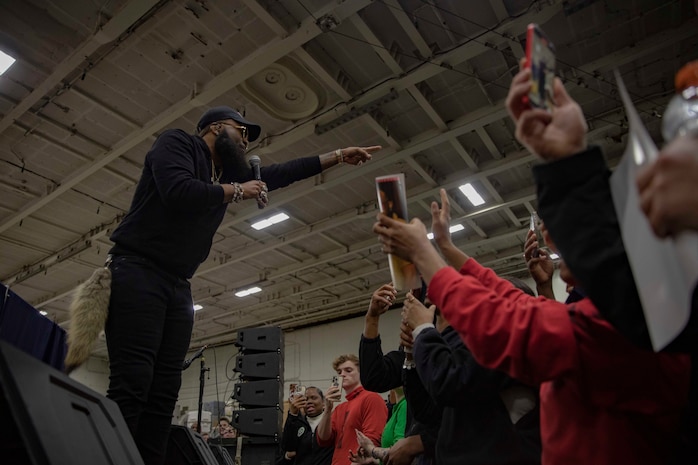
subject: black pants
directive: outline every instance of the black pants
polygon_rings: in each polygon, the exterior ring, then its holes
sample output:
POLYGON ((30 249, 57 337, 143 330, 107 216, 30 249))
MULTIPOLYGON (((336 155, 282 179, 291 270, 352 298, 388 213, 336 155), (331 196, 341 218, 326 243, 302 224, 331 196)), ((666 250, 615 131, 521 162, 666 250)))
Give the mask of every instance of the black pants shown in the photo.
POLYGON ((108 319, 105 330, 110 362, 110 383, 107 396, 117 403, 146 465, 159 465, 164 462, 172 417, 181 383, 182 364, 189 346, 193 322, 193 306, 190 285, 186 279, 178 278, 157 267, 148 259, 132 256, 115 256, 111 264, 112 285, 108 319))

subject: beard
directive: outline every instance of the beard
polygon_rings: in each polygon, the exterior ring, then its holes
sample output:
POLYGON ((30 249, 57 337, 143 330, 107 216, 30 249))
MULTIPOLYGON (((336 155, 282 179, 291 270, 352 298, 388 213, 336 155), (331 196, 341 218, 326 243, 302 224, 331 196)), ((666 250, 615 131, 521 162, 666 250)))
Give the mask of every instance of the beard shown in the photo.
POLYGON ((223 130, 215 139, 214 147, 221 160, 223 172, 222 179, 225 183, 234 182, 244 182, 252 179, 251 169, 247 161, 245 151, 223 130))

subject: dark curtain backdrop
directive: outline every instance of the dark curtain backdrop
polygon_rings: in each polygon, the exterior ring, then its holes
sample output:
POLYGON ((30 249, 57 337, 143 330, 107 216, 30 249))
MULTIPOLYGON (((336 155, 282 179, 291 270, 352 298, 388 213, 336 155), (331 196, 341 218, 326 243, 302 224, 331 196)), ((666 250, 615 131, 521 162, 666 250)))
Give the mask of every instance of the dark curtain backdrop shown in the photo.
POLYGON ((0 291, 2 295, 0 301, 0 339, 4 340, 42 361, 62 371, 64 370, 64 361, 67 349, 66 342, 66 332, 51 320, 40 314, 38 310, 26 302, 15 293, 4 285, 0 283, 0 291))

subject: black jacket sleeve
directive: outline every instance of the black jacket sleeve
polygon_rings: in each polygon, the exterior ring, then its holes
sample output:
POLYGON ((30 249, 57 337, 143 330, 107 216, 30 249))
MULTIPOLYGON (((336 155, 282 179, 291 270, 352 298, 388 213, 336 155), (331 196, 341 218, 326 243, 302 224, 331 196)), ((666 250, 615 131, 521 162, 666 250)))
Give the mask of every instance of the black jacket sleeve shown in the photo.
POLYGON ((164 205, 169 208, 185 211, 197 211, 205 207, 212 207, 222 204, 224 195, 222 187, 202 182, 197 178, 197 165, 195 159, 196 148, 191 138, 181 130, 168 130, 159 136, 151 149, 147 154, 144 163, 146 171, 151 174, 155 185, 164 205))
POLYGON ((359 349, 360 371, 361 383, 366 390, 376 392, 384 392, 403 385, 402 374, 402 367, 404 360, 404 352, 398 351, 391 351, 384 355, 382 351, 380 336, 374 339, 365 338, 362 334, 359 349))
MULTIPOLYGON (((557 161, 536 166, 533 171, 538 187, 538 199, 539 211, 554 241, 575 278, 605 318, 622 334, 635 344, 646 349, 651 349, 651 343, 630 263, 623 245, 619 222, 612 198, 609 181, 610 173, 599 147, 594 147, 586 151, 557 161)), ((675 351, 695 350, 698 333, 698 312, 693 312, 688 326, 666 350, 675 351)), ((698 291, 694 288, 692 309, 698 308, 698 291)))
POLYGON ((306 157, 294 159, 283 163, 260 167, 260 174, 262 179, 267 185, 268 190, 273 190, 288 186, 294 182, 305 179, 320 173, 322 169, 319 157, 306 157))
POLYGON ((620 332, 638 346, 649 349, 651 344, 641 305, 629 262, 623 244, 618 219, 611 195, 609 180, 610 174, 600 149, 596 147, 571 157, 536 166, 533 171, 538 187, 538 208, 546 226, 575 278, 605 318, 620 332))
POLYGON ((285 422, 282 435, 281 447, 284 452, 289 451, 293 451, 298 452, 299 444, 298 432, 299 428, 305 426, 305 424, 299 415, 292 415, 289 413, 285 422))
POLYGON ((501 387, 505 374, 486 369, 477 364, 473 356, 461 341, 459 335, 450 327, 441 334, 434 328, 425 329, 418 335, 414 342, 414 358, 419 375, 425 388, 438 407, 462 405, 462 397, 476 394, 481 391, 489 393, 501 387))
POLYGON ((436 424, 432 420, 428 425, 415 420, 406 435, 407 436, 420 435, 424 449, 423 455, 429 458, 435 458, 435 452, 436 444, 441 418, 440 411, 435 410, 432 412, 436 418, 436 424))
POLYGON ((403 372, 403 379, 404 391, 410 415, 412 421, 419 422, 423 428, 435 427, 437 431, 441 421, 441 408, 436 406, 432 399, 430 394, 426 389, 422 382, 417 369, 405 369, 403 372))

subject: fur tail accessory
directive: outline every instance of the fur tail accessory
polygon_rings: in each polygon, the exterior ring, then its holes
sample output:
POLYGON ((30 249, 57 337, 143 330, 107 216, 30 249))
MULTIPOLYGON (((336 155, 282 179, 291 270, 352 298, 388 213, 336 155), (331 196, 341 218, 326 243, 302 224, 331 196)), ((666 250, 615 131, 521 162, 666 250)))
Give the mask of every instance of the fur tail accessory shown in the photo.
POLYGON ((76 289, 70 308, 71 322, 68 337, 68 349, 65 361, 66 370, 67 374, 81 365, 88 359, 96 341, 99 335, 104 329, 108 314, 111 289, 111 271, 108 266, 109 261, 106 266, 95 270, 90 278, 76 289))

